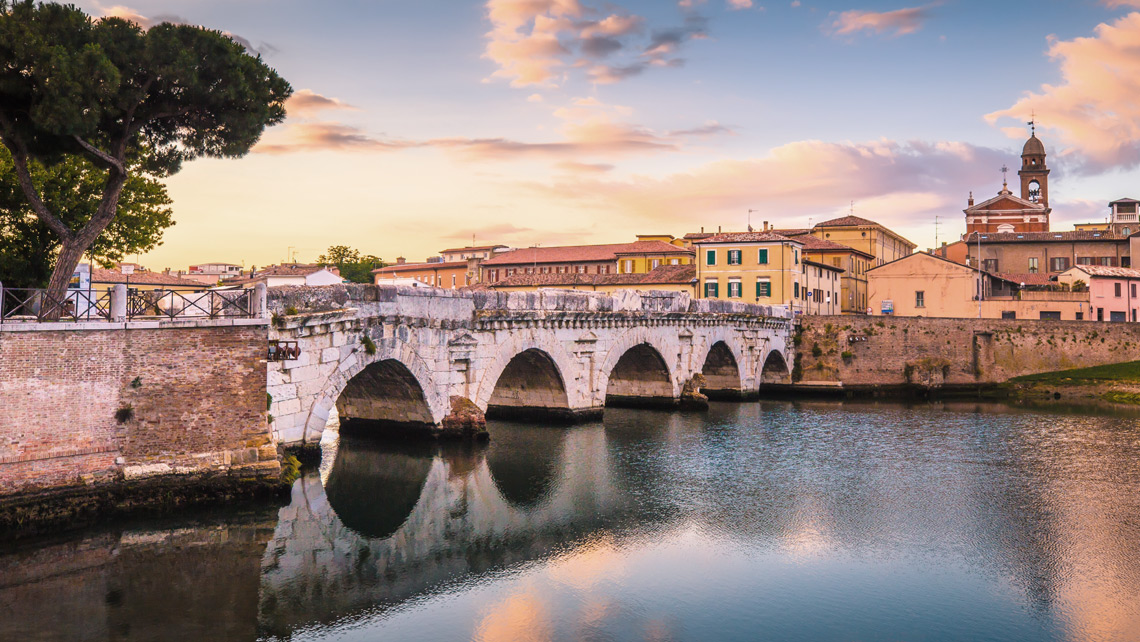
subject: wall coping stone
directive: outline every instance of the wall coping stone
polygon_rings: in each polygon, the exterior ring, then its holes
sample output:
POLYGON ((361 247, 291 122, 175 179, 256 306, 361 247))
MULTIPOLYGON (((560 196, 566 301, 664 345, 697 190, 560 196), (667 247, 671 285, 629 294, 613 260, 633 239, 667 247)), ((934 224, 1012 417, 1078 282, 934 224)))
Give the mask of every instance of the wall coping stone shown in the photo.
POLYGON ((180 329, 265 326, 269 325, 269 319, 244 319, 230 318, 208 319, 184 319, 120 322, 36 322, 0 324, 0 332, 37 332, 123 330, 180 329))

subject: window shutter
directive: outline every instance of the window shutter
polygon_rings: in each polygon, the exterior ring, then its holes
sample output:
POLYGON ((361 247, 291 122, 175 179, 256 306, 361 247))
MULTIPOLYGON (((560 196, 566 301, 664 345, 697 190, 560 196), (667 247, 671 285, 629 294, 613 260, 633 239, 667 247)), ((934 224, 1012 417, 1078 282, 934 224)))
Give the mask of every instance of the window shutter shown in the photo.
POLYGON ((768 249, 764 248, 758 250, 758 264, 766 264, 769 262, 768 257, 768 249))
POLYGON ((706 257, 706 264, 711 266, 712 265, 716 265, 716 250, 707 250, 706 257))

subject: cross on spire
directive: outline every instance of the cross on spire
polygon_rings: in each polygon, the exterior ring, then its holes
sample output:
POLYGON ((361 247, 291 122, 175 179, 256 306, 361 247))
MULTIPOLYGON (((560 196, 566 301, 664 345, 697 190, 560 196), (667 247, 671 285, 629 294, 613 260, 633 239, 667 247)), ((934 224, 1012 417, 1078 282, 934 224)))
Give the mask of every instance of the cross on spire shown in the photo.
POLYGON ((1035 136, 1035 111, 1031 111, 1031 120, 1026 123, 1031 127, 1031 136, 1035 136))
POLYGON ((1008 170, 1007 166, 1003 164, 1001 171, 1003 175, 1003 190, 1007 190, 1007 182, 1006 177, 1008 170))

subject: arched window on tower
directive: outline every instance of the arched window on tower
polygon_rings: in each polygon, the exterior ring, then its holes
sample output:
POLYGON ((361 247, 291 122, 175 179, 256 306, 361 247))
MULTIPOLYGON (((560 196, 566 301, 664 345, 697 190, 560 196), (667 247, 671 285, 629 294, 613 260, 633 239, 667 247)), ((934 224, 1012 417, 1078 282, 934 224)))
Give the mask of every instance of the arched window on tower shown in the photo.
POLYGON ((1028 196, 1030 201, 1035 203, 1040 201, 1041 193, 1040 183, 1036 180, 1029 181, 1028 190, 1028 196))

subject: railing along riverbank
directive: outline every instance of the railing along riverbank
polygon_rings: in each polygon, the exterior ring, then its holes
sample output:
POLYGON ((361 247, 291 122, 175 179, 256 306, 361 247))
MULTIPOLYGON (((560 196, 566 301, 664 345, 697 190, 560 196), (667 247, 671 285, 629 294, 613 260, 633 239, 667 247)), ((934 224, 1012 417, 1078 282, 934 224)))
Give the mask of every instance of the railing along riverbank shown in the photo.
POLYGON ((19 288, 7 288, 0 284, 0 323, 87 322, 118 322, 143 320, 208 319, 247 319, 266 317, 266 289, 263 283, 252 288, 228 290, 209 290, 191 293, 169 290, 134 290, 121 284, 104 291, 89 289, 69 289, 60 297, 51 296, 46 289, 19 288))

